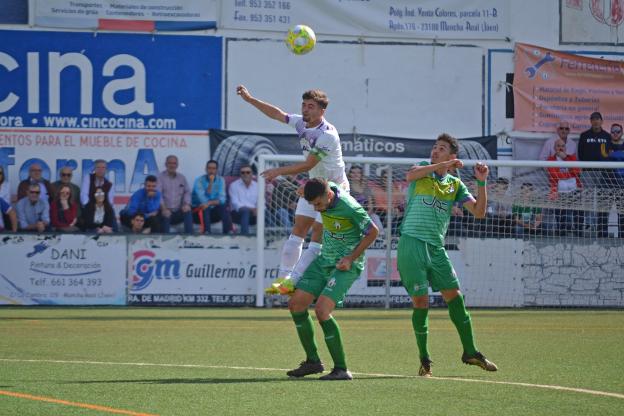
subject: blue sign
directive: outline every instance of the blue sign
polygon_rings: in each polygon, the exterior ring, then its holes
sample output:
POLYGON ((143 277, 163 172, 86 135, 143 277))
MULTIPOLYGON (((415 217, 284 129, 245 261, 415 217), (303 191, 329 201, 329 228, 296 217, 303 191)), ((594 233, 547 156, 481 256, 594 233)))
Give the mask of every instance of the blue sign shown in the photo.
POLYGON ((0 127, 31 127, 51 129, 105 129, 206 130, 221 127, 222 38, 207 36, 178 36, 143 34, 91 33, 0 30, 0 127))

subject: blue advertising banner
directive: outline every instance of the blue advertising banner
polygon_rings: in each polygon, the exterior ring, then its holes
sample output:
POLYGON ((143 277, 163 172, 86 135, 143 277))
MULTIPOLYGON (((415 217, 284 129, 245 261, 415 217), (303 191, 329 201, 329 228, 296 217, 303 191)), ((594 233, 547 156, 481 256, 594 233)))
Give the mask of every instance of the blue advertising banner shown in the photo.
POLYGON ((222 38, 207 36, 171 36, 144 34, 128 34, 31 31, 0 31, 0 128, 93 129, 204 130, 221 127, 222 38))

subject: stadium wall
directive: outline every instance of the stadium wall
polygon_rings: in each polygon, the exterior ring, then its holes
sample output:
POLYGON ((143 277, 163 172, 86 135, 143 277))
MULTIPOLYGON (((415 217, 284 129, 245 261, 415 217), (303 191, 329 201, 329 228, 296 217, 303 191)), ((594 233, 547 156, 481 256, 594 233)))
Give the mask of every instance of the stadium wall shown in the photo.
MULTIPOLYGON (((234 237, 131 235, 107 236, 81 235, 20 235, 5 235, 0 244, 0 252, 12 261, 6 263, 0 273, 0 305, 166 305, 255 306, 256 288, 256 244, 254 238, 234 237)), ((544 242, 513 239, 460 239, 458 245, 448 247, 449 256, 456 268, 468 306, 476 307, 624 307, 624 277, 621 272, 624 261, 624 247, 609 239, 584 245, 561 239, 554 239, 544 242)), ((361 277, 353 286, 345 302, 345 306, 384 306, 386 289, 379 284, 385 276, 385 250, 373 249, 367 252, 367 266, 361 277)), ((264 277, 266 287, 275 278, 279 261, 279 245, 265 249, 266 273, 264 277)), ((393 270, 390 298, 392 306, 408 306, 409 299, 398 282, 393 251, 393 270)), ((439 297, 431 292, 433 303, 439 303, 439 297)))

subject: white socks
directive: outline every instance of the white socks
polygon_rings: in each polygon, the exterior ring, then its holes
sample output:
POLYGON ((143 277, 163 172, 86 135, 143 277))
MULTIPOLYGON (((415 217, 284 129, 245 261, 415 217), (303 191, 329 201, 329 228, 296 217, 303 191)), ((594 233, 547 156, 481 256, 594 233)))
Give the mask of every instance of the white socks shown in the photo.
POLYGON ((288 239, 283 245, 280 264, 278 272, 278 278, 283 278, 291 275, 296 264, 301 256, 304 239, 300 237, 291 234, 288 239))
POLYGON ((293 283, 297 283, 303 274, 314 259, 320 254, 322 245, 316 242, 310 242, 307 249, 303 253, 299 260, 292 271, 292 275, 293 283))

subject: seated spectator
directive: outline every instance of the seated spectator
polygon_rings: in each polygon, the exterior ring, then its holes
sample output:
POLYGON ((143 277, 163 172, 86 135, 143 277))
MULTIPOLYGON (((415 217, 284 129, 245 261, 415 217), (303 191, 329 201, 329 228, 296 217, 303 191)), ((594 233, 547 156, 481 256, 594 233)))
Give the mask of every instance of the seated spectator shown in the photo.
POLYGON ((186 178, 183 174, 177 172, 178 164, 178 157, 171 155, 166 158, 166 169, 159 174, 158 179, 157 190, 162 194, 161 207, 161 221, 163 233, 169 233, 171 225, 175 225, 184 222, 184 232, 187 234, 193 234, 193 222, 191 208, 191 191, 186 178))
POLYGON ((374 202, 374 213, 377 214, 381 222, 385 226, 387 226, 387 214, 391 209, 392 221, 391 227, 393 234, 395 234, 403 218, 404 202, 405 194, 397 181, 393 181, 392 186, 392 201, 388 201, 387 190, 387 183, 388 177, 386 169, 383 169, 381 173, 379 183, 371 183, 374 202))
POLYGON ((138 212, 130 217, 130 232, 136 234, 150 234, 151 231, 149 227, 146 227, 146 221, 145 217, 142 213, 138 212))
POLYGON ((274 188, 270 196, 270 205, 273 211, 274 220, 271 225, 277 226, 281 226, 290 230, 293 226, 296 207, 299 196, 297 192, 301 185, 296 180, 294 176, 290 175, 284 175, 274 188))
POLYGON ((53 187, 57 193, 62 185, 68 185, 71 189, 71 202, 78 206, 78 211, 80 214, 80 189, 77 185, 72 182, 73 171, 70 166, 65 166, 60 169, 60 179, 53 183, 53 187))
POLYGON ((249 235, 249 226, 256 224, 257 211, 258 189, 257 183, 253 178, 253 172, 250 165, 243 165, 240 169, 240 177, 231 183, 228 190, 230 199, 232 221, 241 226, 241 234, 245 235, 249 235))
POLYGON ((509 188, 509 180, 504 177, 499 177, 490 187, 488 193, 488 204, 486 210, 486 216, 485 220, 486 228, 486 237, 502 238, 503 237, 513 237, 512 203, 505 201, 508 197, 507 193, 509 188))
POLYGON ((195 180, 192 193, 192 207, 197 212, 201 223, 203 219, 204 228, 203 232, 207 234, 211 234, 211 223, 222 221, 223 234, 229 234, 231 230, 231 220, 228 212, 226 208, 226 198, 225 181, 222 176, 217 175, 218 163, 214 160, 209 160, 206 165, 206 174, 199 177, 195 180))
POLYGON ((10 188, 10 184, 6 178, 4 168, 1 164, 0 167, 0 198, 4 199, 6 203, 11 203, 10 188))
POLYGON ((45 200, 40 198, 41 190, 42 186, 37 183, 33 183, 28 186, 27 196, 21 199, 17 203, 16 208, 20 232, 21 231, 43 232, 49 230, 50 219, 49 212, 50 212, 49 203, 45 200))
POLYGON ((383 235, 384 232, 384 228, 378 215, 374 211, 374 199, 372 191, 366 179, 365 179, 362 167, 358 165, 352 165, 348 172, 348 177, 350 185, 350 194, 367 212, 379 230, 379 235, 383 235))
POLYGON ((102 188, 96 188, 94 194, 94 200, 89 202, 83 209, 81 215, 81 226, 84 232, 94 232, 98 234, 109 234, 113 232, 114 219, 115 215, 114 211, 110 203, 106 197, 106 194, 102 188))
POLYGON ((73 201, 71 186, 64 184, 57 189, 56 195, 50 207, 50 217, 52 226, 55 231, 64 232, 75 232, 79 230, 77 226, 78 214, 78 203, 73 201))
MULTIPOLYGON (((550 187, 550 193, 549 198, 554 201, 558 201, 558 205, 569 207, 578 204, 579 193, 578 192, 582 186, 580 178, 581 169, 577 168, 569 168, 548 167, 546 169, 549 177, 550 187)), ((581 233, 583 215, 582 211, 559 207, 554 209, 554 215, 558 224, 558 230, 561 235, 573 235, 581 233)), ((554 142, 554 155, 547 158, 548 161, 569 161, 573 162, 577 160, 575 155, 571 154, 567 154, 565 144, 561 139, 554 142)))
POLYGON ((569 139, 570 127, 568 121, 559 121, 556 133, 543 144, 539 157, 540 160, 549 160, 549 157, 555 156, 554 146, 556 141, 560 140, 564 141, 565 151, 566 155, 574 155, 576 158, 577 148, 576 143, 571 139, 569 139))
POLYGON ((541 234, 543 217, 541 208, 532 206, 533 204, 533 185, 530 183, 522 183, 520 191, 520 201, 512 206, 512 214, 515 227, 516 236, 532 235, 541 234))
POLYGON ((18 200, 21 200, 29 195, 29 186, 32 184, 38 184, 40 187, 40 193, 39 195, 40 199, 45 200, 49 204, 52 202, 54 194, 54 187, 50 182, 42 177, 42 169, 41 165, 37 163, 33 163, 29 168, 29 177, 19 183, 18 187, 17 196, 18 200))
POLYGON ((143 214, 144 218, 144 222, 143 227, 149 230, 144 233, 157 232, 160 230, 160 222, 159 213, 161 202, 161 195, 157 188, 157 178, 153 175, 148 175, 144 182, 144 187, 138 190, 132 194, 126 207, 120 213, 121 223, 128 228, 132 228, 132 220, 137 213, 143 214))
MULTIPOLYGON (((618 215, 618 237, 623 238, 624 236, 624 169, 616 169, 610 172, 611 178, 610 183, 614 189, 612 194, 614 198, 618 215)), ((608 159, 611 161, 624 162, 624 142, 623 129, 621 124, 615 123, 612 124, 610 129, 611 139, 607 146, 608 159)))
POLYGON ((17 232, 18 227, 18 223, 17 218, 15 211, 11 206, 5 199, 0 197, 0 233, 8 229, 12 232, 17 232), (5 215, 10 223, 8 228, 6 226, 4 219, 5 215))
POLYGON ((97 187, 104 191, 111 206, 114 206, 114 188, 112 183, 106 178, 107 170, 107 161, 99 159, 94 162, 94 169, 91 174, 84 176, 81 187, 80 200, 82 206, 86 206, 90 201, 94 200, 94 194, 97 187))

